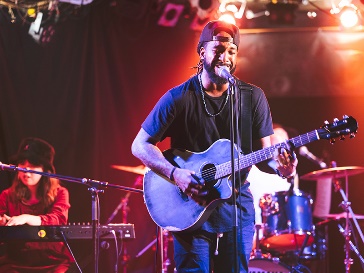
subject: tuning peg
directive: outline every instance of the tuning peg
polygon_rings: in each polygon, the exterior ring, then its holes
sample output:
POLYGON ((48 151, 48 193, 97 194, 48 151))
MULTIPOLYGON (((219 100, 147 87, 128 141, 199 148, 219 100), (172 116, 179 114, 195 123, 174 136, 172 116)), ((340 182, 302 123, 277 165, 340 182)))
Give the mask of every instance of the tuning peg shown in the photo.
POLYGON ((330 139, 330 144, 335 144, 335 141, 337 141, 333 138, 330 139))
POLYGON ((356 136, 355 133, 356 132, 353 132, 350 134, 350 138, 354 138, 356 136))
POLYGON ((325 120, 324 123, 325 125, 329 125, 329 121, 327 120, 325 120))
POLYGON ((350 117, 347 115, 343 115, 343 119, 348 119, 350 117))
POLYGON ((340 138, 341 141, 345 140, 345 136, 343 135, 341 135, 340 138))

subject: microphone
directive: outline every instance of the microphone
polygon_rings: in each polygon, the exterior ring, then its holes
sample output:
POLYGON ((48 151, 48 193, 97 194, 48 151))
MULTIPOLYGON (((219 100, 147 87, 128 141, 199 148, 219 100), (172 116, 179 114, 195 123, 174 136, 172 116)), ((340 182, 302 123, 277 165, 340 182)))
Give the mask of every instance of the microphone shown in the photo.
POLYGON ((317 157, 308 150, 306 146, 301 146, 299 149, 299 154, 304 157, 315 163, 319 165, 322 169, 327 168, 327 164, 319 158, 317 157))
POLYGON ((230 73, 227 67, 225 66, 221 66, 217 67, 217 75, 227 80, 232 84, 235 84, 235 79, 230 73))

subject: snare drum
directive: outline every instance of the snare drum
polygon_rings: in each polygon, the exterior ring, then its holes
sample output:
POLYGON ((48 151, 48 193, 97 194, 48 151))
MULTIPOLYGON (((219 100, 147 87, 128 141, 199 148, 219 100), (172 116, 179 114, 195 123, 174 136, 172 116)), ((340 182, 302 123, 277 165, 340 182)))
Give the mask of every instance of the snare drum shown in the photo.
POLYGON ((286 265, 285 265, 278 260, 261 258, 254 258, 249 261, 248 272, 249 273, 269 273, 273 272, 282 273, 291 273, 290 268, 286 265))
POLYGON ((311 207, 313 202, 310 196, 299 190, 295 190, 290 192, 278 192, 274 193, 269 196, 264 196, 265 203, 261 210, 266 214, 263 218, 264 225, 263 234, 263 238, 260 243, 261 246, 269 251, 272 250, 282 253, 289 251, 299 250, 302 246, 308 246, 312 244, 314 240, 313 234, 314 228, 312 221, 312 211, 311 207))

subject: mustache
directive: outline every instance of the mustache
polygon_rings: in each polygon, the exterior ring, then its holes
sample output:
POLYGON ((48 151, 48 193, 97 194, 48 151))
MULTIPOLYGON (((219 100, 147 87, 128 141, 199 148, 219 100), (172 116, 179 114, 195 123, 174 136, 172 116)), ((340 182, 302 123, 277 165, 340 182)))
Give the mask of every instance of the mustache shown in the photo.
POLYGON ((218 67, 224 66, 229 68, 230 69, 231 68, 231 64, 227 64, 222 62, 217 62, 217 63, 213 65, 215 66, 220 66, 218 67))

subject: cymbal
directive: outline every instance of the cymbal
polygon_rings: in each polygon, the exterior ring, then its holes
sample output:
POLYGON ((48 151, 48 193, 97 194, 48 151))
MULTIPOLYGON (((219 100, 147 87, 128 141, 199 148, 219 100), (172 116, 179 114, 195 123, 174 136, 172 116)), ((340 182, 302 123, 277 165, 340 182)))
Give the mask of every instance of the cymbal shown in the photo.
POLYGON ((345 167, 341 167, 329 168, 311 172, 304 175, 300 177, 300 179, 305 180, 317 180, 323 178, 339 178, 356 175, 362 173, 364 173, 364 167, 358 166, 349 166, 345 167))
MULTIPOLYGON (((344 212, 336 214, 329 214, 322 216, 318 217, 320 218, 327 219, 345 219, 346 217, 346 213, 344 212)), ((355 214, 355 218, 358 219, 364 219, 364 215, 355 214)), ((349 218, 352 218, 352 216, 353 215, 349 214, 349 218)))
POLYGON ((141 175, 144 175, 147 169, 148 168, 143 165, 139 165, 134 167, 130 166, 116 165, 111 165, 112 168, 129 172, 141 175))

